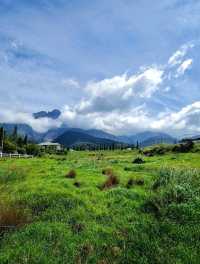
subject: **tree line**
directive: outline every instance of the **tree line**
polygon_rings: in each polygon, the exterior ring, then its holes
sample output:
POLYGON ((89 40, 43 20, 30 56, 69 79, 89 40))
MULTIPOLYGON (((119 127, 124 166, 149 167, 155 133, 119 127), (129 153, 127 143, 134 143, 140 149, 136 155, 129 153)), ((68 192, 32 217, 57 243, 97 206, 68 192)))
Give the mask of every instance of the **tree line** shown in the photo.
POLYGON ((39 148, 34 142, 29 139, 27 135, 25 135, 23 136, 18 134, 18 129, 17 125, 15 126, 14 127, 12 133, 8 134, 4 128, 5 127, 0 127, 0 152, 7 153, 14 153, 23 154, 34 155, 38 155, 39 152, 39 148))

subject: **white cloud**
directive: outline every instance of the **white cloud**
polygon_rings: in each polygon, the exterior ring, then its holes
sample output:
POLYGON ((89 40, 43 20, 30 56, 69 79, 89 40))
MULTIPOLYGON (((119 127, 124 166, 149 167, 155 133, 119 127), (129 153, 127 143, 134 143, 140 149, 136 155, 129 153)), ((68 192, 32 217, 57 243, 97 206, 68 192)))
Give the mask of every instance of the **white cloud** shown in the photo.
POLYGON ((161 129, 167 129, 172 131, 174 130, 178 130, 194 132, 200 132, 200 101, 198 101, 190 105, 184 106, 181 110, 177 112, 173 112, 167 115, 161 119, 153 122, 152 128, 161 129))
POLYGON ((184 107, 178 111, 173 111, 164 113, 160 113, 156 116, 150 116, 146 109, 146 105, 142 105, 139 107, 133 108, 127 112, 122 112, 119 110, 111 111, 110 113, 94 112, 83 114, 80 113, 78 114, 69 115, 69 108, 63 115, 63 121, 67 123, 68 125, 77 127, 81 125, 82 128, 92 128, 96 127, 107 131, 112 133, 121 134, 127 134, 139 131, 148 130, 164 131, 171 133, 183 134, 183 132, 187 132, 196 133, 200 132, 200 101, 184 107))
MULTIPOLYGON (((162 130, 167 132, 182 131, 189 131, 198 132, 200 125, 200 103, 196 97, 197 102, 186 107, 175 105, 176 108, 171 109, 169 103, 169 96, 174 96, 174 81, 178 83, 179 77, 184 81, 184 74, 192 65, 194 59, 184 59, 188 49, 193 45, 185 45, 169 59, 169 63, 161 65, 153 65, 149 67, 141 68, 139 72, 135 74, 129 75, 127 73, 98 81, 90 81, 85 85, 84 92, 85 96, 80 97, 73 106, 68 105, 64 107, 61 115, 58 120, 52 120, 47 118, 35 120, 30 114, 24 113, 17 113, 13 111, 1 111, 0 118, 0 122, 19 123, 26 123, 33 127, 37 132, 43 132, 54 127, 58 127, 64 123, 71 127, 92 128, 102 129, 117 134, 129 134, 148 129, 153 130, 162 130), (165 101, 166 96, 168 101, 165 101)), ((66 78, 61 80, 61 84, 66 87, 81 89, 80 84, 74 79, 66 78)))
POLYGON ((70 87, 79 88, 80 86, 78 81, 74 79, 70 78, 69 79, 67 78, 68 79, 63 79, 62 82, 63 85, 67 87, 69 86, 70 87))
POLYGON ((182 63, 183 59, 189 50, 190 48, 191 50, 194 46, 194 44, 193 43, 189 43, 184 45, 178 50, 169 58, 168 63, 171 66, 175 66, 182 63))
POLYGON ((189 67, 190 69, 193 62, 193 60, 192 59, 188 59, 186 60, 181 64, 177 70, 176 78, 177 77, 178 77, 184 74, 187 69, 188 71, 189 67))
POLYGON ((24 112, 15 112, 11 110, 2 110, 0 113, 0 119, 2 123, 11 123, 22 124, 26 124, 30 126, 36 131, 40 133, 46 132, 48 130, 52 128, 59 127, 60 127, 62 123, 61 124, 60 120, 54 120, 49 118, 35 119, 34 118, 32 115, 24 112))
POLYGON ((133 105, 136 100, 140 100, 150 98, 158 89, 163 80, 163 70, 157 66, 153 66, 148 68, 143 69, 140 73, 129 76, 125 74, 119 76, 115 76, 109 79, 107 79, 97 82, 92 81, 88 83, 86 87, 86 91, 88 95, 88 99, 83 99, 77 109, 80 112, 85 112, 85 113, 93 111, 103 112, 107 112, 115 110, 120 108, 122 112, 125 111, 133 105))

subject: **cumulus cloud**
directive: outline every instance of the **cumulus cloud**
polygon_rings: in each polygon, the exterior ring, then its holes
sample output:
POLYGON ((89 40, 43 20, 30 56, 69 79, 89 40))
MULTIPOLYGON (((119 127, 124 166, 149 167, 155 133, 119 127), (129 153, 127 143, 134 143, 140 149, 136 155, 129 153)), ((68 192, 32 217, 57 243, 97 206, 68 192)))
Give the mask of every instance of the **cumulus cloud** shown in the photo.
MULTIPOLYGON (((181 131, 185 130, 196 132, 200 131, 200 102, 193 103, 176 110, 166 109, 166 104, 161 100, 169 93, 173 93, 173 82, 178 80, 179 77, 184 78, 184 74, 191 67, 193 60, 185 58, 187 52, 192 46, 188 45, 183 47, 170 58, 168 63, 161 65, 154 65, 142 68, 135 74, 128 74, 126 73, 98 81, 91 81, 87 82, 84 88, 85 94, 75 105, 67 105, 62 109, 62 113, 58 120, 52 120, 47 118, 35 120, 31 114, 21 112, 17 114, 11 111, 1 111, 0 118, 0 122, 19 123, 25 123, 31 125, 37 132, 43 132, 54 127, 59 127, 64 123, 71 127, 92 128, 102 129, 109 132, 117 134, 127 134, 148 129, 153 130, 162 130, 170 132, 181 131), (158 110, 158 101, 163 107, 158 110)), ((69 86, 73 88, 80 88, 80 84, 75 79, 65 78, 60 81, 65 87, 69 86)))
POLYGON ((194 132, 192 131, 200 132, 200 101, 195 102, 195 103, 188 105, 184 107, 179 111, 170 113, 171 114, 167 115, 161 119, 154 122, 153 123, 152 128, 160 129, 177 130, 187 131, 194 132))
POLYGON ((150 98, 158 89, 163 80, 163 70, 157 66, 153 66, 148 68, 143 69, 140 73, 129 76, 126 74, 119 76, 115 76, 109 79, 107 79, 97 82, 92 81, 88 83, 86 87, 86 91, 89 95, 89 99, 85 99, 81 101, 80 106, 78 106, 77 111, 86 113, 92 111, 105 112, 110 111, 121 108, 121 111, 125 111, 132 106, 134 101, 139 100, 143 98, 150 98))

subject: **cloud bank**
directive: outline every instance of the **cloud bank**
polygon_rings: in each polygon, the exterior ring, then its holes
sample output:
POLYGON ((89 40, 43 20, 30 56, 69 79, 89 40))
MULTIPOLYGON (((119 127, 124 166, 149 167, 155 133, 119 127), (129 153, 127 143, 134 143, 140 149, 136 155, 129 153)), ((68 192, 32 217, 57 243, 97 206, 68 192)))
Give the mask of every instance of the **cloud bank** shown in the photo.
MULTIPOLYGON (((58 120, 52 120, 47 118, 35 120, 30 113, 13 113, 12 110, 6 111, 1 111, 0 118, 1 122, 20 123, 25 123, 30 125, 38 132, 44 132, 49 129, 61 126, 63 124, 73 127, 90 128, 98 128, 116 134, 129 134, 145 130, 152 130, 167 131, 174 134, 193 133, 200 133, 200 101, 193 102, 190 104, 177 107, 176 111, 169 108, 166 103, 166 97, 170 96, 173 85, 177 80, 186 78, 185 75, 191 70, 193 62, 193 58, 188 58, 188 52, 196 46, 189 43, 184 45, 170 57, 167 63, 163 65, 152 65, 148 67, 140 68, 137 73, 131 75, 127 73, 98 81, 88 81, 84 87, 84 95, 74 106, 66 105, 62 108, 62 113, 58 120)), ((79 89, 80 85, 76 79, 63 79, 62 83, 68 87, 72 87, 72 89, 79 89)))

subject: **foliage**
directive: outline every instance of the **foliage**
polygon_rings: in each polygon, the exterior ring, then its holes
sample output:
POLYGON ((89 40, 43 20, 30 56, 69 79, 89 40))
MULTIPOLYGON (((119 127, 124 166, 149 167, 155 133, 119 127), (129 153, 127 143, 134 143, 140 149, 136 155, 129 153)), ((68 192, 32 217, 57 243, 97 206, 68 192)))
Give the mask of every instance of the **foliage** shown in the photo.
POLYGON ((143 158, 138 156, 139 157, 134 158, 133 163, 136 164, 141 164, 145 163, 144 159, 143 158))
POLYGON ((18 135, 18 129, 16 125, 11 135, 6 134, 2 126, 0 129, 0 143, 1 145, 3 140, 3 152, 6 153, 14 153, 25 154, 34 155, 36 156, 40 154, 40 150, 38 146, 37 145, 33 143, 28 141, 28 138, 26 134, 23 139, 22 135, 18 135))

